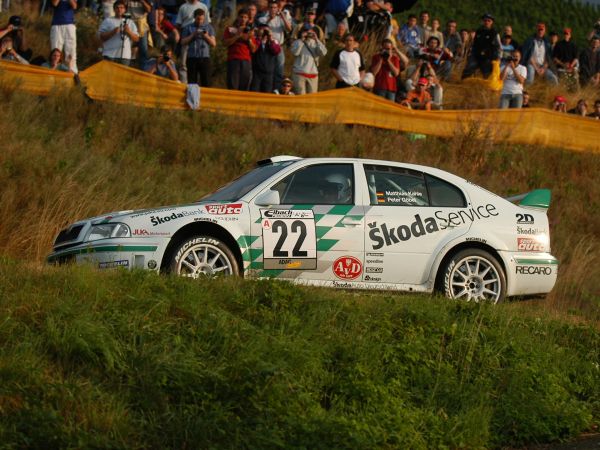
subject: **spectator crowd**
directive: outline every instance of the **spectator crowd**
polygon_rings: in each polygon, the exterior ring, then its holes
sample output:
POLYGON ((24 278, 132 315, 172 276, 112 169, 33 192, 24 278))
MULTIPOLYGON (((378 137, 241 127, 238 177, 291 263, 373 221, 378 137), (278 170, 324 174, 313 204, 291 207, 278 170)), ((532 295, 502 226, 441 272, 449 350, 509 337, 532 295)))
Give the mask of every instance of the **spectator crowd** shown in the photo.
MULTIPOLYGON (((566 26, 560 34, 548 31, 545 23, 537 23, 530 36, 521 44, 514 39, 511 25, 498 26, 492 13, 483 14, 478 29, 460 28, 456 20, 442 21, 424 10, 418 16, 411 14, 400 25, 393 14, 393 4, 384 0, 328 0, 321 2, 274 0, 238 4, 233 0, 182 0, 103 0, 99 3, 77 0, 50 0, 47 5, 52 15, 48 58, 32 57, 20 16, 13 15, 0 30, 0 58, 23 64, 37 64, 52 70, 78 72, 76 18, 78 8, 87 7, 99 16, 98 35, 103 59, 143 70, 174 81, 207 87, 212 85, 216 46, 221 45, 226 49, 226 84, 228 89, 290 95, 302 95, 319 91, 319 77, 328 72, 334 79, 336 88, 355 86, 368 90, 381 97, 413 109, 443 109, 444 85, 450 80, 466 79, 479 74, 485 79, 496 75, 502 83, 498 108, 524 108, 531 104, 526 88, 534 83, 546 83, 573 92, 589 87, 600 91, 600 20, 593 25, 587 36, 588 45, 581 49, 572 41, 572 29, 566 26), (361 47, 367 47, 372 56, 367 61, 361 47), (327 55, 328 67, 322 62, 327 55)), ((596 100, 590 110, 583 98, 570 110, 564 96, 557 96, 552 105, 553 110, 600 119, 600 100, 596 100)))

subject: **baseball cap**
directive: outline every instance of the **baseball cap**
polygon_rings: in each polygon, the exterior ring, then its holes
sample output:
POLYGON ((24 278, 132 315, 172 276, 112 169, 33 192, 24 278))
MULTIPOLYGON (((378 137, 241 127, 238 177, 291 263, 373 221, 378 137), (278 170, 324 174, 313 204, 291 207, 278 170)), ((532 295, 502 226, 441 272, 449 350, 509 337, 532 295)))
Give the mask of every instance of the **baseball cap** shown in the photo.
POLYGON ((493 21, 495 20, 493 16, 489 13, 485 13, 482 17, 482 20, 484 20, 488 19, 493 21))
POLYGON ((307 8, 305 11, 305 15, 310 14, 316 14, 316 9, 312 8, 307 8))
POLYGON ((424 77, 420 77, 422 78, 419 78, 418 83, 420 85, 427 85, 428 83, 428 79, 424 77))
POLYGON ((558 96, 555 96, 554 101, 560 103, 567 103, 566 98, 560 95, 556 95, 558 96))
POLYGON ((563 33, 566 34, 570 34, 572 33, 572 29, 570 28, 564 28, 563 33))

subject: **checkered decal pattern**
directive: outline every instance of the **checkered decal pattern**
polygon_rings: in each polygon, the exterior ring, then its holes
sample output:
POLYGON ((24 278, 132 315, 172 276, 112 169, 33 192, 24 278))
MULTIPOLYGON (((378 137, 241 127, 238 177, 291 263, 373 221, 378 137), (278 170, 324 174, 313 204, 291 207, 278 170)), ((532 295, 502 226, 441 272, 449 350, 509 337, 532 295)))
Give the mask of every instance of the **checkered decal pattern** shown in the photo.
MULTIPOLYGON (((342 222, 343 219, 347 217, 359 220, 364 217, 363 208, 352 205, 337 205, 333 206, 329 205, 295 205, 288 209, 299 210, 313 209, 314 213, 316 228, 317 246, 317 256, 320 260, 323 253, 333 249, 336 244, 343 243, 348 234, 342 222)), ((244 270, 258 270, 255 276, 272 278, 280 276, 285 270, 263 270, 263 260, 262 239, 262 235, 241 235, 237 241, 242 251, 242 258, 244 262, 244 270)), ((255 223, 261 223, 262 219, 258 218, 255 223)), ((299 275, 299 272, 293 272, 299 275)))

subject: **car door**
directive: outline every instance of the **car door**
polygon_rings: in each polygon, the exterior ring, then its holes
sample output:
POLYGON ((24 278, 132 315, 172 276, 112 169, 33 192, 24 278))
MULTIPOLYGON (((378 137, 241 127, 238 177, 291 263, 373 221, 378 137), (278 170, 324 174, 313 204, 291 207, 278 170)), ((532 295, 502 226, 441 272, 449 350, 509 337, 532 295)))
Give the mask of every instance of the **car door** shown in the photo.
POLYGON ((301 167, 266 189, 278 192, 280 201, 278 205, 264 206, 255 205, 252 209, 251 232, 254 239, 250 276, 273 277, 303 280, 329 281, 334 280, 359 280, 363 272, 364 236, 364 207, 356 204, 355 164, 350 162, 312 164, 301 167))
POLYGON ((416 170, 402 167, 364 164, 364 170, 369 191, 370 207, 366 208, 365 223, 365 281, 384 283, 411 284, 419 285, 425 282, 429 274, 429 267, 434 255, 445 242, 467 232, 471 224, 469 220, 461 220, 458 210, 467 207, 465 196, 459 188, 445 181, 416 170))

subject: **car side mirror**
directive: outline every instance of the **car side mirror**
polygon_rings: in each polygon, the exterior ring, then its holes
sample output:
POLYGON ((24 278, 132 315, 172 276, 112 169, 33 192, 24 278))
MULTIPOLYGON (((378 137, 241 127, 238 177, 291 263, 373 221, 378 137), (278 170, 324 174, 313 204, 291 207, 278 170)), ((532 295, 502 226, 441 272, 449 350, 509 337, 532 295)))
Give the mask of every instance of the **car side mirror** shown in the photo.
POLYGON ((280 205, 280 199, 279 192, 275 190, 267 190, 256 197, 255 204, 259 206, 269 206, 280 205))

